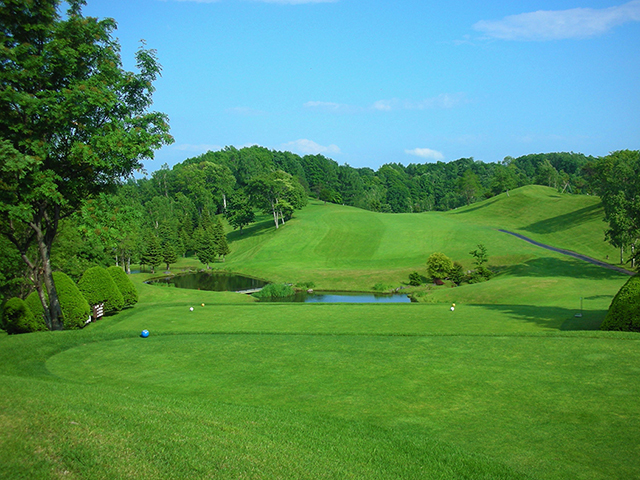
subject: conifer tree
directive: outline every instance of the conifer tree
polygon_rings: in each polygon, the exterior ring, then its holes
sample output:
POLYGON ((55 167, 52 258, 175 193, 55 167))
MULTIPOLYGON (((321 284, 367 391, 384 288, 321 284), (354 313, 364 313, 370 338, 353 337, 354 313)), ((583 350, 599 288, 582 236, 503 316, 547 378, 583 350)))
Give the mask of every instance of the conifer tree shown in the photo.
POLYGON ((175 250, 173 246, 170 242, 164 242, 162 249, 162 253, 163 261, 166 265, 166 269, 169 270, 170 268, 170 264, 176 263, 177 257, 175 250))
POLYGON ((159 240, 156 235, 150 235, 147 245, 141 257, 140 263, 143 265, 147 265, 151 267, 151 273, 155 273, 155 268, 162 263, 163 258, 162 251, 159 240))

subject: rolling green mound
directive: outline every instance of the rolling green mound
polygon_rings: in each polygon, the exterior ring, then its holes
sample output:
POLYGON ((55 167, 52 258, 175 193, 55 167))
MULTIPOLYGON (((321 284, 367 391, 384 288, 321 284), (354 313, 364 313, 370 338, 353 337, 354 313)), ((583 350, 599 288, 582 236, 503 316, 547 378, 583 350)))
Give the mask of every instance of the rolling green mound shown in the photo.
MULTIPOLYGON (((310 304, 258 303, 246 295, 177 289, 143 284, 148 274, 131 276, 140 294, 139 304, 78 331, 48 332, 0 337, 0 478, 13 478, 428 479, 640 479, 638 436, 640 429, 640 334, 598 331, 611 299, 629 276, 528 244, 497 229, 514 231, 545 243, 600 258, 616 254, 602 240, 601 208, 596 198, 564 195, 543 187, 526 187, 456 211, 419 214, 382 214, 313 201, 277 232, 267 220, 230 235, 232 254, 218 267, 276 281, 314 282, 317 288, 370 291, 379 283, 391 288, 404 287, 412 270, 424 272, 427 256, 438 250, 471 268, 470 252, 480 243, 486 245, 495 277, 487 282, 459 287, 422 288, 421 302, 408 304, 310 304), (151 332, 148 338, 139 337, 144 328, 151 332)), ((193 259, 185 259, 182 266, 196 265, 193 259)))

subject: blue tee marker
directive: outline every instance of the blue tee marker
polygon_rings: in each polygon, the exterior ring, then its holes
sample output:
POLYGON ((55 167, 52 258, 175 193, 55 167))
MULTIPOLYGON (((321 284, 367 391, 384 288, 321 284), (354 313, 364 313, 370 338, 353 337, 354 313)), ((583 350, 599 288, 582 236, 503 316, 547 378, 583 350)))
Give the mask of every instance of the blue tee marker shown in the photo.
POLYGON ((146 338, 149 336, 149 331, 145 329, 141 333, 141 337, 146 338))

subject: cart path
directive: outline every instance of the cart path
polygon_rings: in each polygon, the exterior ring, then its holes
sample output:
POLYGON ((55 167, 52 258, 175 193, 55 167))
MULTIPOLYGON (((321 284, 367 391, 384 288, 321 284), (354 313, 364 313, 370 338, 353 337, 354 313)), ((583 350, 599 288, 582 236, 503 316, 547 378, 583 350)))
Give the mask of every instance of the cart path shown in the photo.
POLYGON ((535 241, 523 235, 502 229, 499 229, 500 232, 507 233, 537 246, 556 252, 576 258, 593 264, 599 266, 620 272, 629 275, 634 275, 635 272, 616 266, 607 263, 572 251, 558 248, 535 241))

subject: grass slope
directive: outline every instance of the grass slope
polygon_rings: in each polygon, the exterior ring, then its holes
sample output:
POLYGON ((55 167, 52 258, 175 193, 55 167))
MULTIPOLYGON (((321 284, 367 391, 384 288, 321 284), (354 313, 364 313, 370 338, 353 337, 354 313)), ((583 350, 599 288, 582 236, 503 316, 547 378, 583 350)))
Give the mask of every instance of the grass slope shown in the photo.
MULTIPOLYGON (((468 253, 478 242, 487 245, 497 277, 487 283, 435 290, 426 297, 430 304, 261 304, 241 294, 194 291, 146 285, 147 273, 133 276, 141 297, 138 305, 78 331, 0 336, 0 478, 241 478, 502 479, 639 479, 638 432, 640 428, 640 335, 597 331, 611 297, 628 277, 541 249, 496 230, 502 227, 582 253, 581 241, 597 253, 606 251, 591 212, 563 230, 575 213, 600 206, 589 197, 559 196, 543 188, 531 187, 454 212, 413 215, 385 215, 332 205, 312 204, 277 232, 266 223, 253 226, 242 236, 231 234, 233 254, 220 267, 274 280, 313 281, 320 287, 369 290, 377 282, 399 287, 410 271, 423 269, 426 257, 435 250, 471 264, 468 253), (530 229, 565 214, 557 229, 530 229), (581 295, 584 300, 583 317, 575 317, 581 295), (138 337, 144 327, 152 331, 148 339, 138 337), (455 312, 449 311, 449 301, 457 301, 455 312)), ((186 258, 175 269, 198 264, 186 258)))

